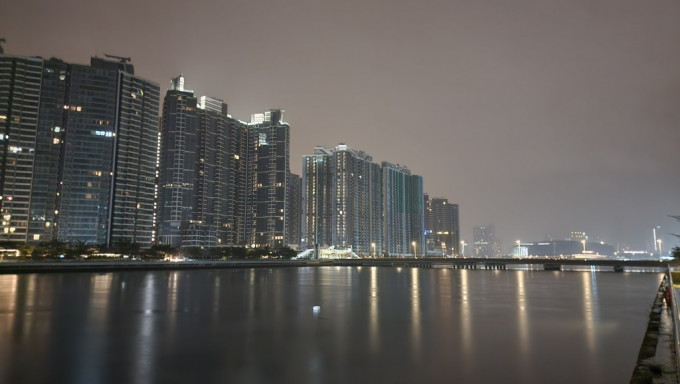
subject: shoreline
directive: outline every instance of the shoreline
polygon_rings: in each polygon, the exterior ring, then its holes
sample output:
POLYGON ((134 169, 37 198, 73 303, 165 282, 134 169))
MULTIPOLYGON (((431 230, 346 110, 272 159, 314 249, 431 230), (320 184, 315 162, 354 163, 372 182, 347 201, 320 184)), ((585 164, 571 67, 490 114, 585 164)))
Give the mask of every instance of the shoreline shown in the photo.
POLYGON ((304 267, 313 266, 348 266, 385 267, 429 268, 496 270, 505 270, 507 266, 528 265, 538 266, 547 271, 560 271, 563 267, 582 266, 608 267, 617 272, 623 272, 627 268, 668 268, 670 263, 653 260, 589 260, 549 259, 493 259, 459 258, 453 259, 435 258, 419 259, 381 258, 379 259, 346 259, 324 260, 197 260, 176 262, 162 261, 86 261, 82 260, 45 262, 40 261, 6 262, 0 263, 0 274, 49 273, 76 272, 107 272, 130 271, 170 270, 219 269, 252 268, 304 267))

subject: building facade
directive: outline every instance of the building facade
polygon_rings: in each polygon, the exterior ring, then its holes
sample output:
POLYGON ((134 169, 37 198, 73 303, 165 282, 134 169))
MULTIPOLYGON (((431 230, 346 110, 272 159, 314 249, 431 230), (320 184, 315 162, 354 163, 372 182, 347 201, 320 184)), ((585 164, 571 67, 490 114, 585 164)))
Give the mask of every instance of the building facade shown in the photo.
POLYGON ((288 188, 290 176, 289 156, 290 146, 290 125, 282 120, 283 110, 273 109, 263 113, 253 115, 247 127, 248 144, 247 149, 246 196, 246 236, 247 245, 254 247, 266 247, 279 248, 285 246, 289 243, 288 239, 289 197, 288 188))
POLYGON ((117 58, 113 60, 92 58, 90 65, 68 64, 56 59, 47 60, 0 55, 0 116, 5 116, 2 128, 6 144, 3 150, 2 207, 4 222, 2 232, 7 228, 7 240, 37 242, 57 239, 67 242, 81 241, 87 244, 106 244, 126 239, 147 247, 153 242, 155 181, 157 164, 158 110, 158 85, 135 75, 129 59, 117 58))
POLYGON ((473 227, 473 251, 475 257, 495 257, 499 256, 499 249, 496 242, 495 235, 495 229, 493 225, 486 225, 482 226, 477 226, 473 227))
POLYGON ((311 249, 326 248, 332 244, 332 211, 333 207, 332 200, 332 175, 331 171, 332 155, 332 150, 324 147, 316 147, 313 155, 306 155, 302 157, 302 208, 301 249, 311 249))
POLYGON ((424 217, 423 180, 421 176, 411 174, 410 170, 403 166, 382 161, 383 199, 383 226, 384 230, 383 245, 383 253, 388 256, 421 256, 425 254, 424 241, 424 217))
POLYGON ((350 249, 360 255, 378 255, 382 253, 382 187, 381 168, 372 161, 372 157, 361 151, 354 150, 343 143, 333 148, 316 147, 314 155, 303 156, 303 244, 305 248, 327 247, 332 246, 343 249, 350 249))
POLYGON ((429 254, 441 256, 451 256, 460 255, 459 249, 460 243, 460 233, 459 212, 458 205, 449 203, 448 199, 440 197, 429 198, 429 195, 425 194, 424 202, 425 200, 426 234, 426 249, 429 254))
POLYGON ((287 237, 288 241, 288 247, 299 250, 301 242, 301 229, 302 207, 302 198, 301 194, 302 188, 301 176, 294 174, 290 174, 290 177, 288 187, 288 216, 289 224, 287 227, 289 232, 287 237))
POLYGON ((0 231, 0 240, 24 242, 34 239, 29 236, 29 221, 31 221, 31 195, 33 182, 32 175, 35 163, 36 140, 38 135, 38 122, 43 66, 43 59, 8 56, 0 54, 0 145, 0 205, 1 222, 0 231))
POLYGON ((248 173, 255 169, 249 161, 248 142, 249 138, 248 125, 229 116, 227 105, 221 100, 205 96, 195 97, 193 91, 184 89, 184 79, 181 75, 173 80, 164 100, 161 141, 159 218, 160 238, 161 243, 182 247, 241 246, 251 244, 247 223, 253 210, 248 207, 246 199, 248 173))

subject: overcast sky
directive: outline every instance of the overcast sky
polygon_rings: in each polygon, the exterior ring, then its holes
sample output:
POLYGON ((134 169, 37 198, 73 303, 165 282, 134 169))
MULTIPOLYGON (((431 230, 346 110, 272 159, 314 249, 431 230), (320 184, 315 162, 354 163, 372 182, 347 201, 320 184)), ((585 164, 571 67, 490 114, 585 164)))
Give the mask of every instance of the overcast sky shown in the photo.
POLYGON ((467 0, 419 1, 389 0, 293 0, 131 1, 22 0, 4 2, 0 7, 0 37, 6 37, 5 53, 60 58, 70 62, 88 63, 91 55, 107 53, 132 57, 138 75, 158 82, 165 93, 171 77, 184 73, 188 89, 226 101, 233 116, 248 121, 250 114, 270 108, 285 108, 285 120, 291 124, 291 171, 300 173, 302 154, 311 154, 315 145, 334 146, 342 142, 373 155, 374 160, 401 163, 424 177, 425 191, 459 204, 463 239, 472 242, 472 226, 493 223, 506 248, 519 239, 525 241, 567 237, 570 230, 584 231, 593 239, 639 248, 652 247, 652 227, 660 224, 665 248, 679 244, 669 232, 680 233, 680 224, 666 215, 680 213, 680 0, 467 0))

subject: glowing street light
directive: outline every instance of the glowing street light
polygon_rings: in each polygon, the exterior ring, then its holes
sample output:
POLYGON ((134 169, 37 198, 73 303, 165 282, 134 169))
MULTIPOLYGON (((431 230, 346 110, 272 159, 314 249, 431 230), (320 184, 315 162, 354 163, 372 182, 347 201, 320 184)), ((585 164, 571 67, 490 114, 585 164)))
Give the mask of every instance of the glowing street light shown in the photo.
POLYGON ((417 258, 416 247, 416 243, 414 240, 412 243, 413 248, 413 252, 414 258, 417 258))
POLYGON ((376 255, 376 245, 374 242, 372 243, 371 244, 373 256, 375 259, 376 255))
POLYGON ((587 252, 586 251, 586 240, 584 239, 585 240, 581 240, 581 242, 583 246, 583 253, 587 252))
POLYGON ((659 253, 659 257, 663 256, 662 255, 662 241, 661 239, 657 239, 658 249, 659 253))

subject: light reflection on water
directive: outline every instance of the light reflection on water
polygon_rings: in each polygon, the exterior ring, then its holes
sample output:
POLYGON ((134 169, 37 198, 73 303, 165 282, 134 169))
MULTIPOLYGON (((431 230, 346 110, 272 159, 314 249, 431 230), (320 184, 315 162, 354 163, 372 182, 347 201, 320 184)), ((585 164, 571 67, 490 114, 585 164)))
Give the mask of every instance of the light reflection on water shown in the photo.
POLYGON ((0 275, 0 382, 140 383, 153 382, 368 382, 476 382, 571 383, 623 382, 629 380, 646 326, 649 309, 662 275, 655 273, 574 272, 522 270, 502 271, 390 268, 311 267, 301 268, 89 274, 0 275))

